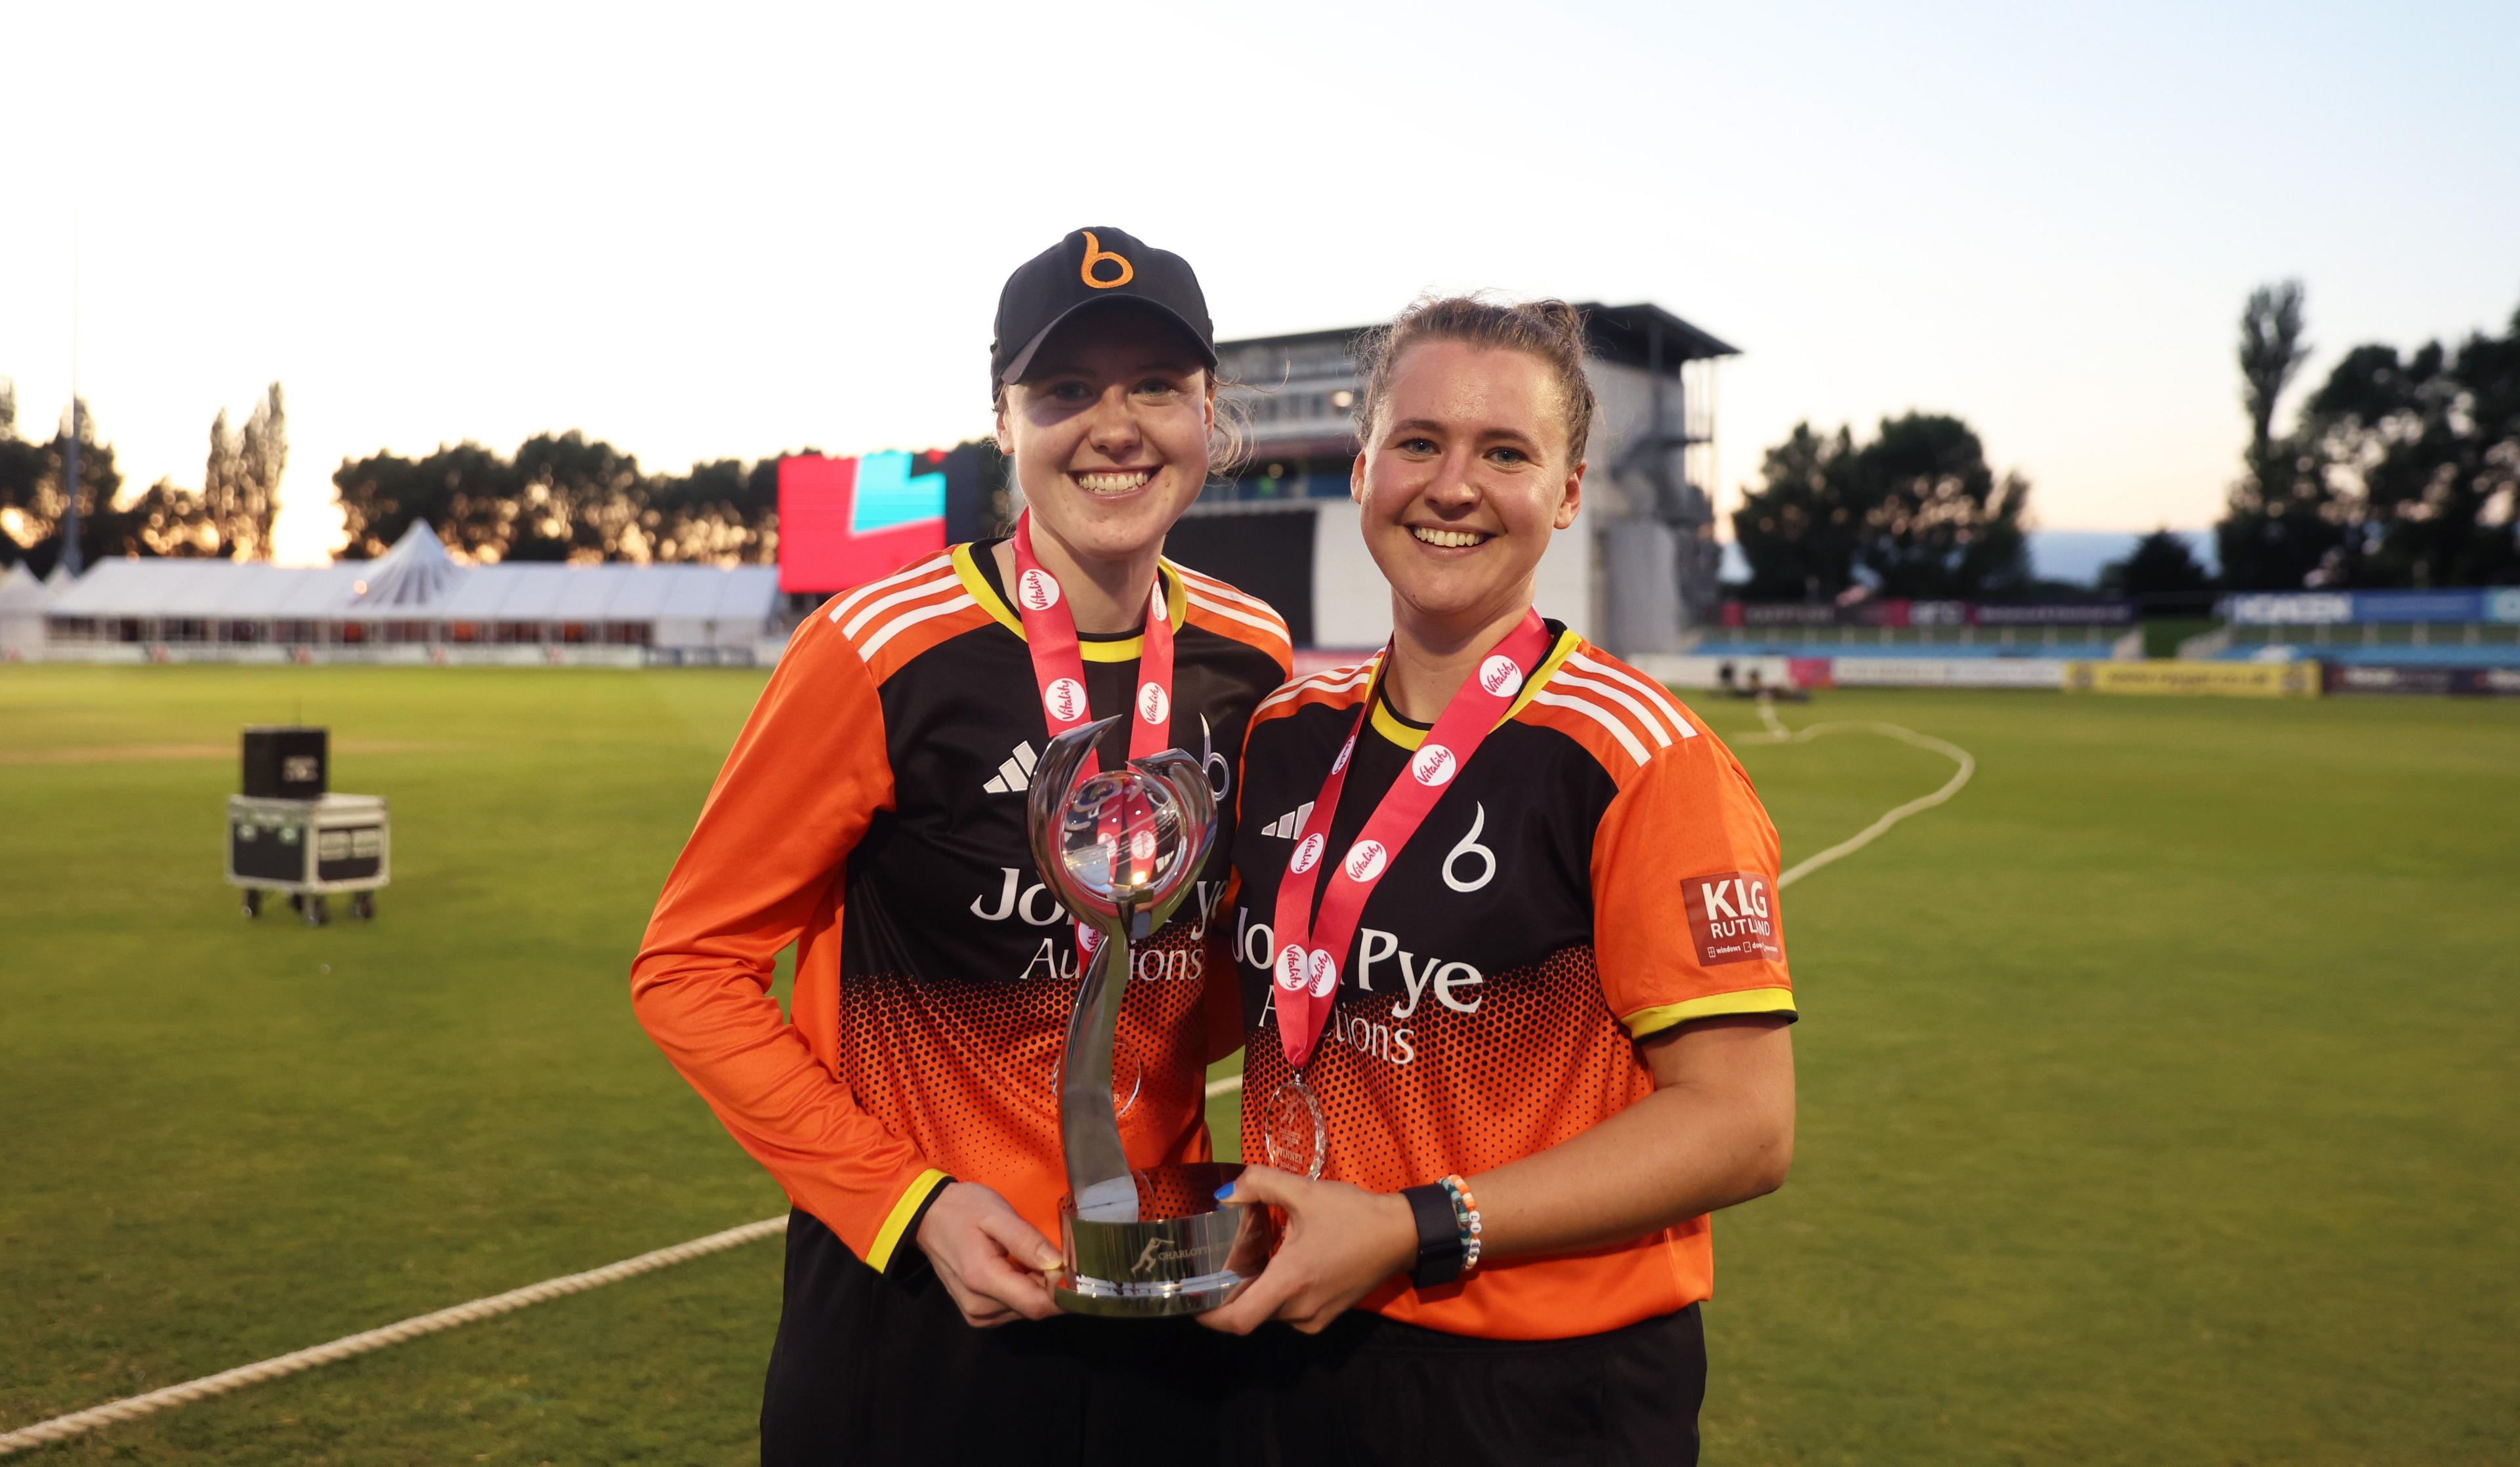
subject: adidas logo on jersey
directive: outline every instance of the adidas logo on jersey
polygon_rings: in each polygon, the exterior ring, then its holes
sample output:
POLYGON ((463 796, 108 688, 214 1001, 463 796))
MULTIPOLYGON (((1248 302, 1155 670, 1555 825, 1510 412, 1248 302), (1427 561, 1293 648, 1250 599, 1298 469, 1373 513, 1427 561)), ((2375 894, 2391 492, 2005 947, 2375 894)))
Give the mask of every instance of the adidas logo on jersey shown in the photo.
POLYGON ((1025 740, 1016 745, 1009 758, 1001 764, 998 775, 983 785, 985 792, 1001 794, 1025 792, 1029 786, 1029 778, 1037 763, 1037 756, 1029 741, 1025 740))
POLYGON ((1286 814, 1263 827, 1262 833, 1267 836, 1291 839, 1300 835, 1304 822, 1314 809, 1315 802, 1307 801, 1293 811, 1286 814))

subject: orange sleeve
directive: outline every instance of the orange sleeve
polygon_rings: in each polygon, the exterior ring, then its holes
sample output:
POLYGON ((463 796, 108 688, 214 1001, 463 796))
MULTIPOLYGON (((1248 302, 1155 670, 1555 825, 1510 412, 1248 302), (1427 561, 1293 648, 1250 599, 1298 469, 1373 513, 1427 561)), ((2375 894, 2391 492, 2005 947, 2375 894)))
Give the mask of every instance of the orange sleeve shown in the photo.
POLYGON ((1719 740, 1702 732, 1657 752, 1617 793, 1597 829, 1593 858, 1596 955, 1608 1006, 1635 1038, 1642 1038, 1694 1019, 1740 1014, 1796 1014, 1777 890, 1779 857, 1778 836, 1745 773, 1719 740))
POLYGON ((916 1251, 900 1248, 927 1201, 949 1178, 859 1107, 806 1036, 813 1022, 836 1023, 836 994, 811 993, 801 962, 792 1025, 769 992, 777 956, 814 923, 817 942, 838 942, 846 861, 876 814, 894 803, 881 708, 869 670, 840 630, 816 614, 799 627, 732 750, 659 899, 631 970, 632 1005, 645 1030, 743 1148, 769 1171, 795 1204, 825 1222, 858 1256, 879 1269, 916 1251))

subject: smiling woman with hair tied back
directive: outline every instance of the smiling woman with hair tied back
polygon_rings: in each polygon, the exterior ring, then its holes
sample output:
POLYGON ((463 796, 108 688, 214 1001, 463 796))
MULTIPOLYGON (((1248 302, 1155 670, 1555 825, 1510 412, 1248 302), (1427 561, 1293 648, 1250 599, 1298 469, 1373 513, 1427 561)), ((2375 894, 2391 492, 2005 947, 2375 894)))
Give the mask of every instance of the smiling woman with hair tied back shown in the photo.
POLYGON ((1391 586, 1394 636, 1376 658, 1293 683, 1262 701, 1246 743, 1233 932, 1249 1013, 1242 1135, 1246 1170, 1230 1194, 1283 1210, 1285 1241, 1259 1280, 1202 1323, 1256 1338, 1226 1417, 1228 1461, 1305 1463, 1694 1462, 1706 1364, 1699 1310, 1713 1288, 1708 1214, 1779 1186, 1793 1148, 1792 995, 1777 900, 1778 841, 1747 777, 1723 743, 1659 685, 1533 608, 1535 571, 1553 535, 1577 520, 1593 407, 1580 315, 1564 302, 1422 301, 1360 343, 1367 378, 1352 486, 1367 546, 1391 586))
POLYGON ((1132 1169, 1206 1160, 1203 1072, 1238 1042, 1238 995, 1212 908, 1222 890, 1236 758, 1254 704, 1289 671, 1285 626, 1266 603, 1161 558, 1164 540, 1233 437, 1219 426, 1215 348, 1205 300, 1188 262, 1113 229, 1078 230, 1016 270, 1002 290, 990 370, 998 436, 1029 507, 1012 537, 953 548, 834 598, 800 624, 729 758, 658 902, 631 976, 638 1019, 726 1127, 791 1198, 783 1309, 760 1414, 765 1463, 1207 1461, 1218 1444, 1219 1340, 1185 1320, 1110 1320, 1058 1314, 1050 1290, 1062 1175, 1056 1078, 1079 972, 1075 927, 1044 890, 1026 840, 1026 791, 1057 703, 1061 717, 1128 714, 1101 744, 1106 770, 1147 746, 1192 751, 1226 812, 1199 895, 1144 941, 1120 1009, 1115 1068, 1122 1142, 1132 1169), (797 952, 790 1014, 768 994, 779 954, 797 952))

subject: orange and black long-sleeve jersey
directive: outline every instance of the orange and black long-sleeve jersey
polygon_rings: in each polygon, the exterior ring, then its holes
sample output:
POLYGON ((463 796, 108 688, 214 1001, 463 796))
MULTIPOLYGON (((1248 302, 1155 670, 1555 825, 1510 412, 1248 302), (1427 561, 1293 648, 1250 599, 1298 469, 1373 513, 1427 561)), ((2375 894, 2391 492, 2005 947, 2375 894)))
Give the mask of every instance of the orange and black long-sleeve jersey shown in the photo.
MULTIPOLYGON (((952 1178, 987 1183, 1050 1237, 1063 1189, 1056 1082, 1077 973, 1072 921, 1037 878, 1024 831, 1026 791, 1048 731, 1019 619, 1006 600, 987 545, 957 547, 832 599, 800 625, 726 762, 660 897, 631 973, 634 1007, 650 1035, 741 1143, 790 1195, 872 1267, 892 1267, 936 1189, 952 1178), (789 1013, 769 993, 778 953, 798 950, 789 1013)), ((1124 1141, 1135 1166, 1204 1158, 1203 1066, 1238 1044, 1235 974, 1208 933, 1223 894, 1233 834, 1229 813, 1194 900, 1134 953, 1114 1068, 1124 1141)), ((1161 571, 1175 642, 1173 742, 1202 757, 1226 813, 1247 722, 1258 699, 1286 678, 1290 655, 1283 622, 1264 603, 1167 561, 1161 571)), ((1139 637, 1083 640, 1090 698, 1097 713, 1124 710, 1134 690, 1139 637)))
MULTIPOLYGON (((1495 1168, 1569 1139, 1642 1099, 1653 1087, 1636 1042, 1702 1018, 1796 1014, 1778 902, 1778 839, 1744 771, 1704 723, 1638 670, 1552 622, 1553 648, 1372 892, 1306 1079, 1328 1114, 1327 1176, 1381 1192, 1495 1168)), ((1379 701, 1371 663, 1294 682, 1263 700, 1245 749, 1232 933, 1249 1019, 1243 1116, 1245 1156, 1263 1153, 1263 1108, 1288 1075, 1271 981, 1277 891, 1316 794, 1368 695, 1374 695, 1327 846, 1343 853, 1426 734, 1379 701)), ((1684 1309, 1712 1294, 1709 1220, 1700 1216, 1642 1238, 1574 1253, 1493 1260, 1457 1284, 1421 1294, 1395 1278, 1361 1303, 1387 1317, 1458 1335, 1526 1341, 1600 1333, 1684 1309)))

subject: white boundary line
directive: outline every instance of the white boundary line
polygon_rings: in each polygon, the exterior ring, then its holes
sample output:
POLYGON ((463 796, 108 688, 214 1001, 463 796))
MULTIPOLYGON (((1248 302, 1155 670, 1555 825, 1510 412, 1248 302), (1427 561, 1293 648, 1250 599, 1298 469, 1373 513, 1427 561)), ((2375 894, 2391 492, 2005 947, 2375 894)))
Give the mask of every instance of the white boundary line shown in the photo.
MULTIPOLYGON (((782 1215, 642 1255, 595 1269, 556 1278, 442 1310, 286 1355, 0 1434, 0 1456, 64 1440, 106 1426, 372 1352, 402 1342, 631 1277, 785 1232, 789 1219, 782 1215)), ((1973 778, 1977 761, 1966 751, 1947 741, 1888 723, 1825 723, 1789 731, 1777 716, 1769 699, 1758 704, 1766 731, 1740 736, 1738 742, 1798 743, 1833 733, 1869 732, 1951 757, 1959 768, 1940 789, 1894 808, 1858 834, 1802 861, 1779 875, 1778 889, 1865 847, 1907 818, 1949 801, 1973 778)), ((1208 1083, 1203 1091, 1208 1099, 1241 1089, 1240 1074, 1208 1083)))
POLYGON ((385 1348, 394 1344, 608 1284, 787 1231, 789 1218, 782 1215, 642 1255, 588 1271, 559 1277, 418 1316, 282 1356, 0 1434, 0 1455, 61 1441, 103 1427, 385 1348))
POLYGON ((1948 741, 1896 725, 1877 722, 1846 722, 1810 725, 1800 731, 1788 730, 1777 716, 1770 700, 1762 696, 1758 707, 1766 728, 1763 733, 1741 735, 1737 741, 1781 744, 1804 742, 1830 733, 1872 733, 1950 757, 1959 766, 1952 778, 1936 791, 1900 805, 1852 837, 1801 861, 1781 874, 1778 883, 1779 890, 1800 878, 1861 849, 1910 817, 1947 802, 1971 780, 1977 766, 1971 753, 1948 741))
MULTIPOLYGON (((1947 802, 1971 780, 1976 769, 1976 759, 1964 749, 1939 738, 1887 723, 1822 723, 1794 732, 1781 723, 1768 697, 1758 701, 1765 731, 1736 736, 1735 742, 1780 744, 1804 742, 1828 734, 1858 732, 1878 734, 1951 758, 1959 766, 1951 779, 1935 791, 1900 805, 1852 837, 1801 861, 1778 876, 1778 889, 1858 851, 1908 818, 1947 802)), ((1243 1079, 1238 1073, 1207 1084, 1204 1094, 1209 1098, 1240 1090, 1243 1079)))

